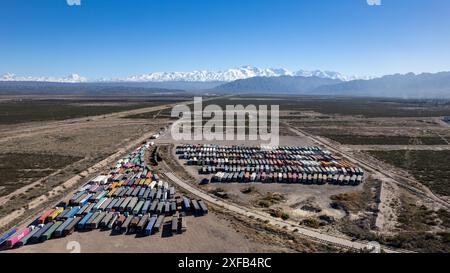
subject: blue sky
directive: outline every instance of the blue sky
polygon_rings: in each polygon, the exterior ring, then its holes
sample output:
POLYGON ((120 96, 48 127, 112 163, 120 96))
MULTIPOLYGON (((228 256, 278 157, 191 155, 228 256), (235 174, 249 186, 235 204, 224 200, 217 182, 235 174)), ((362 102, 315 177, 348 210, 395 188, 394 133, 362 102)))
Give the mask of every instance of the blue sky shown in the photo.
POLYGON ((252 65, 260 67, 284 67, 292 70, 305 69, 318 69, 338 71, 346 74, 371 75, 412 72, 450 71, 450 0, 382 0, 382 6, 369 6, 365 0, 101 0, 82 0, 82 6, 68 6, 65 0, 3 0, 0 12, 0 75, 9 72, 25 76, 64 76, 74 72, 90 78, 111 77, 121 77, 157 71, 221 70, 244 65, 252 65))

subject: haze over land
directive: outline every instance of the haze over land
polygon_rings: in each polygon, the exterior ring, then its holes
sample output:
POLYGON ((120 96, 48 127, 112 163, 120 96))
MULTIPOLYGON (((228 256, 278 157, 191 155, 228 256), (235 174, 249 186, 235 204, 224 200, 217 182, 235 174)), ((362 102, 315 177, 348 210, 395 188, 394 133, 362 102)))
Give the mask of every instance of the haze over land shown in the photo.
POLYGON ((368 76, 350 76, 337 72, 317 70, 312 71, 300 70, 295 72, 281 68, 260 68, 249 66, 245 66, 216 72, 206 71, 180 72, 157 72, 128 77, 121 79, 110 79, 90 80, 77 74, 73 74, 65 78, 16 76, 10 73, 0 77, 0 93, 5 94, 48 93, 72 93, 113 95, 121 92, 139 94, 189 91, 227 93, 251 93, 305 95, 359 96, 380 97, 427 98, 450 98, 450 72, 413 74, 415 73, 389 75, 377 78, 368 76))

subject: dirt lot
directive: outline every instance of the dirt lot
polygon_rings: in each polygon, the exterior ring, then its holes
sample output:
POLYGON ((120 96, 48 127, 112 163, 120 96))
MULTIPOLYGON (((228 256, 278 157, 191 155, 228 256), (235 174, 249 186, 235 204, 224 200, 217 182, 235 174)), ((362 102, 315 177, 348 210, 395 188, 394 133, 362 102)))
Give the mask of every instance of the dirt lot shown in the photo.
POLYGON ((66 247, 69 242, 75 241, 80 243, 82 253, 89 253, 142 252, 146 253, 185 252, 251 252, 279 251, 276 247, 266 246, 261 245, 250 240, 243 234, 235 232, 230 223, 215 214, 212 213, 204 217, 188 217, 188 232, 172 236, 168 226, 161 232, 148 237, 144 237, 138 238, 134 235, 111 235, 110 231, 103 232, 98 230, 80 233, 76 232, 70 236, 60 239, 51 240, 41 244, 27 246, 10 252, 30 253, 37 252, 56 253, 69 252, 66 247))
MULTIPOLYGON (((305 185, 297 184, 293 185, 272 183, 273 184, 253 183, 211 183, 207 185, 199 185, 200 181, 205 178, 211 178, 211 175, 200 175, 196 166, 188 166, 185 161, 179 160, 175 153, 174 147, 178 143, 170 138, 170 134, 166 134, 159 139, 156 144, 161 146, 161 155, 166 162, 169 163, 171 169, 175 171, 178 177, 182 178, 205 191, 213 194, 218 193, 216 196, 224 198, 237 204, 261 211, 267 212, 278 217, 286 217, 301 224, 306 219, 314 219, 322 224, 315 227, 331 233, 341 233, 331 225, 346 216, 346 211, 342 208, 332 208, 333 201, 330 197, 350 192, 361 192, 363 189, 363 185, 356 186, 314 185, 305 185)), ((291 136, 280 136, 280 145, 299 146, 310 146, 315 144, 308 139, 291 135, 291 136)), ((185 141, 182 143, 204 143, 225 144, 230 145, 230 142, 212 141, 185 141)), ((243 144, 250 145, 257 145, 260 143, 247 141, 241 142, 236 141, 231 143, 237 145, 243 144)))

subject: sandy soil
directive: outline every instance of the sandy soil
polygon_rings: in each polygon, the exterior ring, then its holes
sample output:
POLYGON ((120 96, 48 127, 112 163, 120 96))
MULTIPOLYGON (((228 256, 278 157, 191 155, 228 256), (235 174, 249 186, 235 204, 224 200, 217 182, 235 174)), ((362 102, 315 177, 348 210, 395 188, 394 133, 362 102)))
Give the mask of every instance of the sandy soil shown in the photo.
POLYGON ((70 252, 71 248, 67 249, 68 243, 74 241, 80 244, 82 253, 113 253, 117 252, 124 253, 128 252, 135 253, 162 253, 185 252, 193 253, 200 252, 204 253, 213 252, 242 252, 246 253, 263 252, 273 250, 270 245, 266 246, 253 242, 247 238, 244 234, 236 232, 230 223, 211 212, 209 215, 202 217, 188 217, 188 229, 186 233, 173 235, 167 231, 160 232, 148 237, 136 237, 136 235, 111 235, 111 231, 102 231, 96 230, 82 233, 76 232, 69 236, 64 238, 50 240, 40 244, 26 246, 18 249, 7 251, 7 252, 30 253, 65 253, 70 252))

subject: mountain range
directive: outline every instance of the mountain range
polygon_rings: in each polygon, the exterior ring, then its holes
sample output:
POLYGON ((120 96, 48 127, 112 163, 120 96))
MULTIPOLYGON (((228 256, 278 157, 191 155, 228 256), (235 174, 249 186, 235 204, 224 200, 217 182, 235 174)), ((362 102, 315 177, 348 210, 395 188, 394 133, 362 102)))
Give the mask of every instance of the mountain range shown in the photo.
POLYGON ((257 77, 231 82, 215 87, 214 91, 221 93, 258 93, 275 94, 316 95, 347 96, 389 97, 410 98, 450 98, 450 72, 441 72, 439 73, 425 73, 416 75, 414 73, 390 75, 368 80, 359 80, 347 81, 335 80, 328 78, 293 76, 269 77, 257 77))
POLYGON ((221 72, 196 71, 190 72, 153 73, 131 77, 125 79, 90 81, 76 73, 64 78, 56 78, 46 77, 42 78, 24 77, 18 77, 12 74, 8 74, 0 78, 0 93, 18 94, 46 92, 51 93, 64 91, 63 94, 68 94, 72 92, 88 94, 103 94, 124 92, 128 94, 148 94, 158 92, 179 93, 183 90, 194 91, 198 94, 206 93, 213 94, 241 94, 245 93, 262 94, 317 95, 346 96, 393 97, 410 98, 450 98, 450 72, 428 73, 416 74, 412 73, 389 75, 377 78, 345 76, 337 72, 318 71, 303 71, 291 72, 285 69, 263 69, 247 66, 236 69, 231 69, 221 72))
POLYGON ((311 77, 315 76, 321 78, 338 79, 342 81, 347 81, 359 79, 367 79, 368 77, 347 76, 337 72, 316 70, 312 71, 304 70, 292 71, 282 68, 261 68, 250 66, 242 66, 242 67, 230 69, 223 71, 214 72, 210 71, 176 72, 158 72, 129 77, 125 79, 119 79, 119 81, 138 82, 172 82, 176 81, 197 82, 229 82, 256 77, 269 77, 292 76, 296 76, 311 77))
POLYGON ((259 92, 272 93, 297 94, 307 94, 320 87, 342 83, 343 81, 338 79, 324 78, 316 76, 281 76, 277 77, 256 77, 240 80, 238 80, 218 86, 213 89, 216 91, 229 93, 238 92, 255 93, 259 92))
POLYGON ((87 78, 81 76, 77 74, 72 74, 66 77, 61 78, 55 77, 44 77, 22 76, 18 76, 12 73, 7 73, 0 77, 0 81, 9 82, 43 82, 64 83, 79 83, 88 82, 87 78))
MULTIPOLYGON (((210 71, 174 72, 157 72, 115 79, 105 79, 90 80, 89 82, 222 82, 220 83, 228 82, 255 77, 268 77, 291 76, 317 77, 322 78, 338 79, 342 81, 347 81, 359 79, 367 79, 371 77, 361 77, 344 75, 338 72, 315 70, 311 71, 305 70, 292 71, 282 68, 261 68, 250 66, 243 66, 238 68, 234 68, 222 71, 210 71)), ((16 76, 15 74, 9 73, 0 77, 0 81, 25 81, 48 82, 65 82, 69 83, 84 82, 88 82, 87 78, 81 76, 77 74, 73 74, 63 78, 49 77, 32 77, 16 76)))

